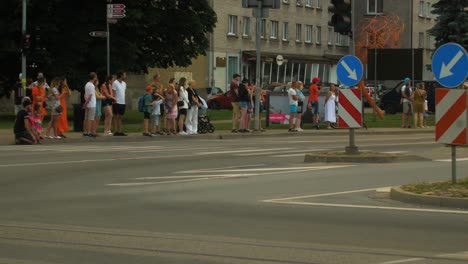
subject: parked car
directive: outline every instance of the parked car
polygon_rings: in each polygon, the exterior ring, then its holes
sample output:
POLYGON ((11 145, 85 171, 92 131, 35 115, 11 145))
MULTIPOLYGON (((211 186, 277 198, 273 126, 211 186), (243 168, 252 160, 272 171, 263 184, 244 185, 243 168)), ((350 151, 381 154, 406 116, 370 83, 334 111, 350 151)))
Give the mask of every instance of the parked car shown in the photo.
POLYGON ((214 95, 208 99, 207 104, 209 108, 209 109, 213 110, 228 109, 232 109, 232 105, 231 104, 232 100, 230 95, 229 92, 225 92, 225 93, 214 95))
MULTIPOLYGON (((379 105, 381 109, 385 110, 386 114, 394 114, 402 112, 401 95, 401 89, 404 84, 402 80, 392 89, 387 92, 381 97, 379 105)), ((427 91, 428 108, 429 112, 435 112, 435 88, 442 86, 436 81, 414 81, 413 87, 418 83, 423 82, 427 91)))
POLYGON ((216 95, 219 95, 224 93, 224 92, 221 88, 217 87, 207 87, 205 88, 198 88, 197 91, 198 95, 207 100, 216 95))

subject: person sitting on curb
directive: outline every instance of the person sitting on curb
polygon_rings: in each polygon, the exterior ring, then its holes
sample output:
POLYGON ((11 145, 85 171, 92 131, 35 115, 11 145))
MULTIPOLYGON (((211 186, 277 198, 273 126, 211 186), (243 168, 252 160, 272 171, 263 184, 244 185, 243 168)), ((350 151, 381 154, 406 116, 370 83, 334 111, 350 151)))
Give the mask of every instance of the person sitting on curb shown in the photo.
POLYGON ((16 144, 24 144, 29 145, 38 144, 39 142, 36 136, 32 131, 31 124, 29 116, 31 111, 31 106, 32 104, 30 100, 25 100, 22 104, 23 109, 19 111, 16 117, 14 128, 14 132, 15 136, 16 144))

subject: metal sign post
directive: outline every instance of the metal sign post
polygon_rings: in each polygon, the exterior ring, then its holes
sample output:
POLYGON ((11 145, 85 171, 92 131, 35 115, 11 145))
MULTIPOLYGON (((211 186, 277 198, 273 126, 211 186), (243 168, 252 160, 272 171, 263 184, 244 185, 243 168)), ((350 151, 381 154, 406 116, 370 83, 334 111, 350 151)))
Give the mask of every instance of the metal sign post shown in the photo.
POLYGON ((125 11, 126 6, 123 4, 111 4, 113 0, 108 0, 107 11, 106 31, 107 43, 107 75, 110 76, 110 26, 111 22, 113 24, 117 23, 117 19, 123 18, 125 17, 126 9, 125 11))
MULTIPOLYGON (((23 91, 26 89, 26 80, 27 76, 26 63, 26 54, 24 48, 22 50, 22 64, 21 71, 22 73, 21 80, 23 91)), ((23 6, 21 7, 23 8, 22 13, 22 34, 23 38, 22 41, 24 41, 24 36, 26 35, 27 25, 27 0, 23 0, 22 3, 23 6)))

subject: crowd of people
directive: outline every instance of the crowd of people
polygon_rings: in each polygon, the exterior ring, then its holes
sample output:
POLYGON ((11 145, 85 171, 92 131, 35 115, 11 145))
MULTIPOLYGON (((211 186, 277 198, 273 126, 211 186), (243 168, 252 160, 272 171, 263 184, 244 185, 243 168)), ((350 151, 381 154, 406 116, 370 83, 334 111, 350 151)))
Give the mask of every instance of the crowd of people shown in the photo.
MULTIPOLYGON (((145 95, 140 99, 139 108, 143 115, 143 136, 152 137, 162 135, 193 135, 198 134, 198 127, 199 109, 202 114, 207 108, 205 100, 199 96, 196 90, 196 81, 181 78, 178 82, 172 77, 167 85, 163 85, 160 79, 160 75, 156 74, 153 78, 151 84, 147 86, 145 95)), ((26 94, 17 105, 22 109, 16 109, 17 115, 14 127, 15 140, 17 144, 38 144, 44 139, 57 139, 66 138, 65 133, 69 131, 67 116, 67 99, 71 94, 66 78, 54 78, 49 86, 43 74, 39 73, 37 81, 29 82, 26 94), (50 120, 44 132, 43 130, 42 121, 50 113, 50 120)), ((123 131, 122 119, 126 111, 126 72, 120 72, 115 76, 108 76, 100 86, 97 74, 91 71, 88 81, 84 87, 83 100, 84 119, 83 124, 83 137, 96 137, 102 116, 104 120, 104 136, 128 136, 123 131), (112 124, 114 131, 111 130, 112 124)))

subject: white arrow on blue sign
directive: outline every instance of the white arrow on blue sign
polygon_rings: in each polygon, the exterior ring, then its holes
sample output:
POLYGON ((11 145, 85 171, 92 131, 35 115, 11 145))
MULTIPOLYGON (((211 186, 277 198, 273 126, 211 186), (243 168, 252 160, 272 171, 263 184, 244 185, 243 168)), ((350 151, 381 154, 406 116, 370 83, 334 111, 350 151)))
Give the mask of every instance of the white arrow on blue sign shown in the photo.
POLYGON ((347 55, 341 59, 338 63, 337 68, 337 76, 339 80, 343 85, 348 86, 353 86, 359 83, 362 78, 363 74, 363 66, 360 60, 356 56, 347 55))
POLYGON ((461 45, 454 43, 449 43, 441 46, 437 49, 433 56, 432 63, 432 69, 436 79, 440 84, 444 86, 449 88, 453 88, 457 87, 463 83, 468 76, 468 56, 467 52, 461 45))

